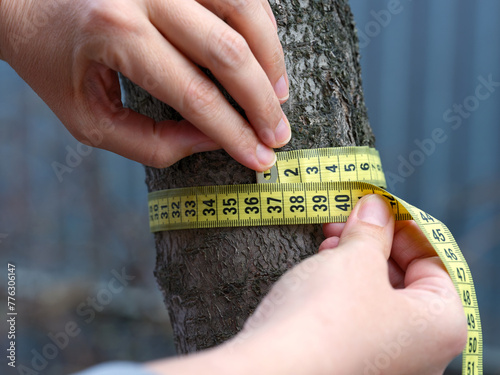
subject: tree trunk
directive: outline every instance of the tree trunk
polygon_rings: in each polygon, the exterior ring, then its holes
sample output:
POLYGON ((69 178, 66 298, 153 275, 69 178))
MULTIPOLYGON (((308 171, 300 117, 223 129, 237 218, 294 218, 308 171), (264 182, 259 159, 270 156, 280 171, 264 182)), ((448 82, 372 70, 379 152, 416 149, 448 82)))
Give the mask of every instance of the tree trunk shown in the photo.
MULTIPOLYGON (((178 351, 184 353, 211 347, 234 336, 271 286, 284 272, 303 259, 317 252, 323 237, 320 225, 247 227, 171 231, 156 233, 157 260, 155 274, 168 308, 178 351)), ((374 145, 374 138, 368 122, 362 91, 357 38, 351 12, 346 0, 272 0, 271 4, 277 19, 279 33, 285 53, 290 83, 290 99, 283 107, 291 123, 293 134, 291 142, 283 150, 354 145, 374 145)), ((150 191, 172 188, 193 186, 255 183, 255 173, 234 161, 223 150, 191 156, 166 169, 146 168, 146 181, 150 191)), ((180 118, 177 113, 125 79, 123 83, 127 94, 126 105, 157 120, 180 118)))

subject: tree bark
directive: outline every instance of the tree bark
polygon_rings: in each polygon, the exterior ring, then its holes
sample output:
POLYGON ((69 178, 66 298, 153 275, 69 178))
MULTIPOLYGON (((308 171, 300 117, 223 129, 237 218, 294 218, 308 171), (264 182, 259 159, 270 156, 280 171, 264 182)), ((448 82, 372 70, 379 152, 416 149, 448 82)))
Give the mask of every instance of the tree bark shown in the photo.
MULTIPOLYGON (((157 259, 155 274, 169 311, 178 352, 186 353, 214 346, 235 335, 274 282, 287 270, 303 259, 317 252, 323 237, 320 225, 280 226, 208 229, 161 232, 156 234, 157 259)), ((283 150, 354 145, 374 145, 374 138, 368 122, 362 91, 358 46, 353 19, 347 0, 270 0, 277 19, 279 33, 285 53, 290 83, 290 99, 283 107, 290 121, 293 133, 292 140, 283 150)), ((234 161, 223 150, 191 156, 166 169, 146 168, 146 181, 150 191, 191 186, 255 183, 255 173, 234 161)), ((127 94, 126 105, 137 111, 159 120, 180 118, 176 112, 124 78, 123 84, 127 94)))

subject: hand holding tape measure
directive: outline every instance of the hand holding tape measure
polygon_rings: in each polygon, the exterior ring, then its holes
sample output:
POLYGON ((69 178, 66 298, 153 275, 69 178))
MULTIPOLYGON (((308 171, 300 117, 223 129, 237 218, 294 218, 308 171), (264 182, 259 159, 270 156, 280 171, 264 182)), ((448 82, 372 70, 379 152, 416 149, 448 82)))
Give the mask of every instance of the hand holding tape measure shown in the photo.
POLYGON ((324 223, 336 223, 345 222, 354 206, 366 194, 380 194, 390 202, 396 220, 414 220, 444 263, 461 299, 468 325, 467 344, 463 352, 463 373, 469 375, 482 374, 482 332, 475 290, 470 270, 454 238, 446 226, 434 217, 385 191, 385 180, 377 150, 366 147, 348 147, 292 151, 277 153, 277 162, 272 169, 257 175, 258 184, 198 187, 158 191, 148 194, 151 231, 197 228, 324 223))

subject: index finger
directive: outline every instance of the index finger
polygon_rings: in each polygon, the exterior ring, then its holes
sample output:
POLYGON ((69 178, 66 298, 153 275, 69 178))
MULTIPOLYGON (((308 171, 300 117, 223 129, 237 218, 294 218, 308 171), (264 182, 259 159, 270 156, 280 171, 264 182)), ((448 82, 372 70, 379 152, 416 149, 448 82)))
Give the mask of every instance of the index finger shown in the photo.
POLYGON ((409 290, 424 290, 439 293, 443 291, 454 291, 455 289, 447 271, 444 265, 429 241, 418 226, 414 221, 397 222, 391 254, 391 258, 399 267, 404 275, 404 286, 409 290))
POLYGON ((245 38, 252 52, 266 74, 280 102, 283 103, 289 98, 289 83, 286 70, 283 50, 277 32, 276 22, 270 6, 267 0, 248 0, 244 1, 224 0, 197 0, 198 2, 224 20, 233 28, 245 38))
POLYGON ((391 257, 397 264, 403 272, 406 272, 411 263, 417 260, 437 256, 436 252, 415 221, 411 220, 412 221, 404 221, 396 222, 395 231, 391 253, 391 257))

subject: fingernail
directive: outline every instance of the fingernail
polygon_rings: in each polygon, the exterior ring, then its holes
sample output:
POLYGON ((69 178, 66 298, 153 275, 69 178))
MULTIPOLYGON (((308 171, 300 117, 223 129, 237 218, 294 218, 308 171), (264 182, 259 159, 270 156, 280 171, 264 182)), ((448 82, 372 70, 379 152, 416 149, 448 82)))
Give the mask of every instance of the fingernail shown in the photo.
POLYGON ((366 197, 361 200, 359 204, 361 205, 357 212, 357 218, 362 221, 366 223, 372 224, 381 227, 385 227, 389 221, 391 213, 389 209, 387 204, 381 196, 375 194, 366 197))
POLYGON ((275 131, 274 135, 277 143, 281 145, 288 143, 291 138, 291 130, 287 120, 285 116, 283 114, 283 116, 280 120, 275 130, 275 131))
POLYGON ((257 159, 261 165, 267 168, 269 168, 276 163, 276 155, 273 149, 270 148, 262 144, 258 144, 256 150, 257 159))
POLYGON ((274 90, 277 96, 280 101, 285 101, 289 96, 289 91, 288 86, 285 79, 284 75, 280 77, 280 78, 276 83, 274 87, 274 90))

